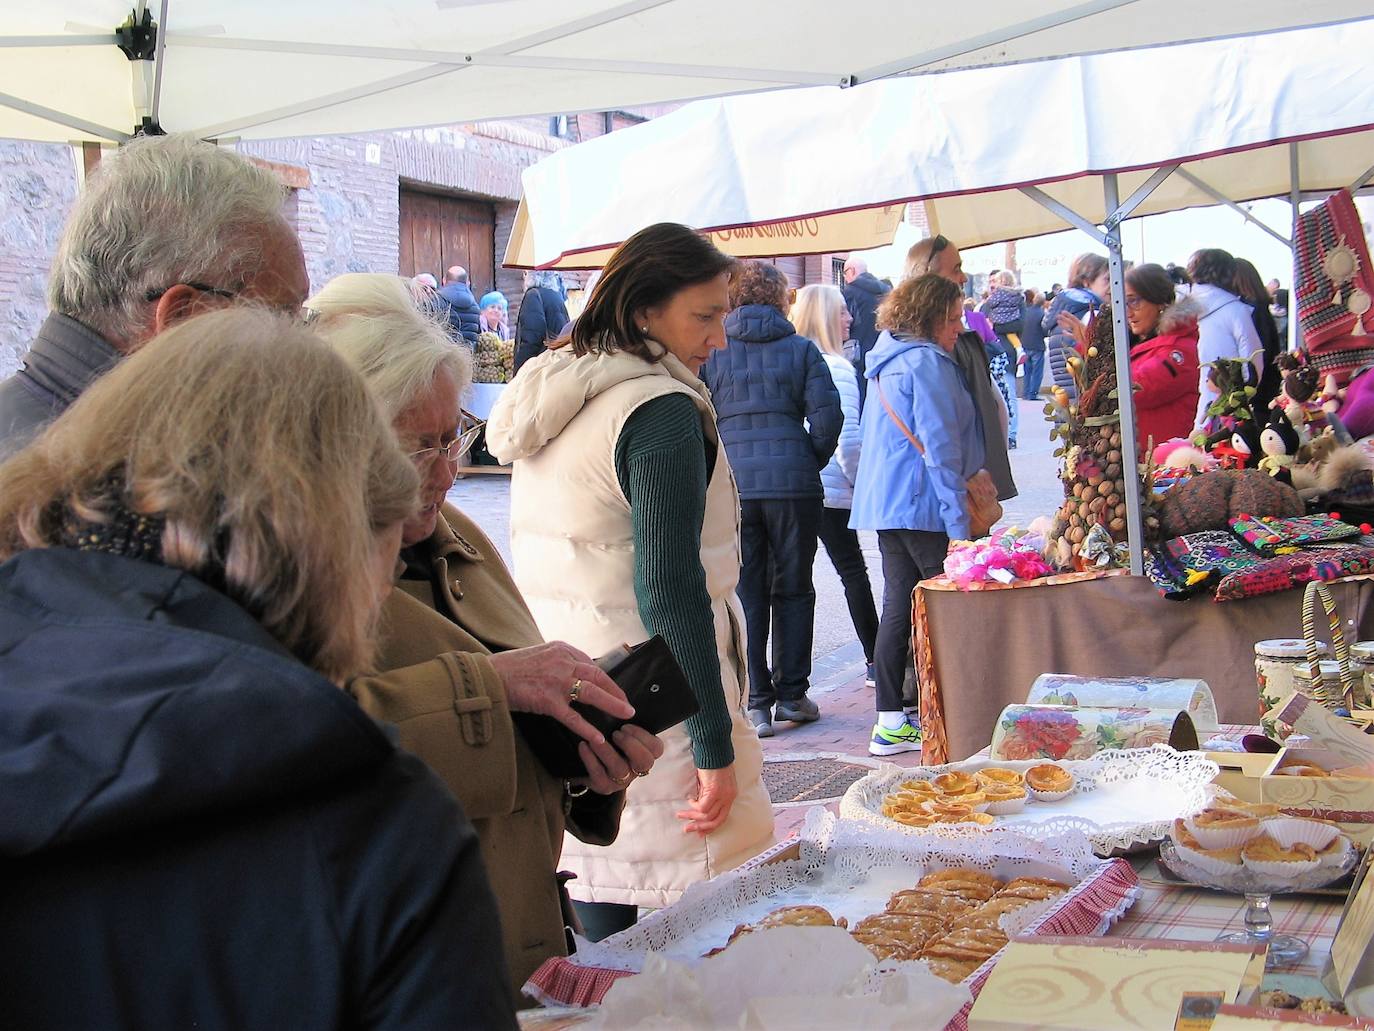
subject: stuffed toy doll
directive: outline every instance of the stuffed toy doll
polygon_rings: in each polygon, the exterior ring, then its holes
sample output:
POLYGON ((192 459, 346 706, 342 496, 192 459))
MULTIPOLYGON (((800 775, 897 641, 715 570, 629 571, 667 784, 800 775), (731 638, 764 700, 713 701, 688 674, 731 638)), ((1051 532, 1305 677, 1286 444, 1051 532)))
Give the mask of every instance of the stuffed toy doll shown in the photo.
POLYGON ((1325 425, 1325 415, 1317 398, 1321 375, 1315 366, 1301 362, 1298 357, 1290 353, 1282 353, 1276 359, 1276 364, 1282 373, 1282 388, 1277 398, 1271 403, 1271 407, 1282 409, 1304 442, 1311 437, 1311 431, 1320 431, 1325 425))
POLYGON ((1260 447, 1264 454, 1257 464, 1258 468, 1285 483, 1292 483, 1291 469, 1300 446, 1299 435, 1281 409, 1273 409, 1270 413, 1268 422, 1260 437, 1260 447))
POLYGON ((1221 359, 1208 363, 1210 383, 1217 392, 1217 397, 1207 409, 1208 419, 1204 430, 1194 441, 1215 456, 1225 468, 1245 468, 1258 462, 1259 438, 1252 402, 1258 386, 1259 374, 1255 355, 1248 359, 1221 359))

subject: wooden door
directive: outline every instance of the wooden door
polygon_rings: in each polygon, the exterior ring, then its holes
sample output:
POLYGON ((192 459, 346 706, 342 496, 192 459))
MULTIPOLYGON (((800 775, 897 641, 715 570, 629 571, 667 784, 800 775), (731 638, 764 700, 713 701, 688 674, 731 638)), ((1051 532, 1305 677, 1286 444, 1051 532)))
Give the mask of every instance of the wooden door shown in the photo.
POLYGON ((427 193, 402 187, 400 191, 399 252, 400 274, 407 277, 428 271, 441 280, 445 270, 455 264, 467 268, 474 296, 478 297, 494 288, 495 278, 494 206, 485 202, 427 193))

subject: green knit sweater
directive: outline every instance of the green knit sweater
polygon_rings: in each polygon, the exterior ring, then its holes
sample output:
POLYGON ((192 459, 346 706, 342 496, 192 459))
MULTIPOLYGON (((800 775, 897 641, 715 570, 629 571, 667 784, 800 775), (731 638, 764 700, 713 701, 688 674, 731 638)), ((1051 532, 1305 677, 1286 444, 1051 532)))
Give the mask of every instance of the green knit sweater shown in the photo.
POLYGON ((635 555, 634 588, 641 620, 650 632, 662 635, 685 672, 700 704, 700 712, 686 721, 685 728, 692 743, 695 766, 701 769, 718 769, 734 763, 730 712, 724 698, 710 597, 700 553, 708 477, 707 450, 699 412, 692 399, 678 392, 647 401, 628 418, 617 443, 615 457, 618 480, 630 504, 635 555))

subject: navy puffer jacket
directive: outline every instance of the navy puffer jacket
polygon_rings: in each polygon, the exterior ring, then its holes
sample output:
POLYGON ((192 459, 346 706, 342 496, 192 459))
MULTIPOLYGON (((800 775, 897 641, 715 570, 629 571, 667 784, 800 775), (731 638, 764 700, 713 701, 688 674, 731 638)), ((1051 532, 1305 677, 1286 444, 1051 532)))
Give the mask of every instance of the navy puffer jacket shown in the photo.
POLYGON ((823 498, 820 471, 834 453, 843 422, 839 394, 820 352, 811 341, 799 335, 779 310, 769 305, 745 305, 728 314, 725 325, 729 346, 713 354, 701 373, 713 397, 721 435, 743 499, 823 498))
POLYGON ((480 329, 480 309, 468 283, 452 282, 440 288, 437 294, 441 300, 440 311, 448 323, 450 336, 456 341, 461 339, 467 342, 469 346, 475 347, 480 329))

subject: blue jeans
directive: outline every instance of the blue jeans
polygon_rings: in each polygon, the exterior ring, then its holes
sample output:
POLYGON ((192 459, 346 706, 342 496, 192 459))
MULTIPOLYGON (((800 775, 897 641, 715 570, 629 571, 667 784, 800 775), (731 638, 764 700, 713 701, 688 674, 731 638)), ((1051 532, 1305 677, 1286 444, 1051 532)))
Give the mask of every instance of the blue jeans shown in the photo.
POLYGON ((1025 352, 1025 363, 1023 371, 1024 379, 1024 398, 1030 400, 1037 400, 1042 385, 1045 362, 1045 351, 1026 351, 1025 352))
POLYGON ((1017 439, 1019 423, 1019 409, 1016 382, 1015 368, 1009 363, 1004 372, 1005 394, 1009 412, 1008 437, 1009 443, 1014 443, 1017 439))

